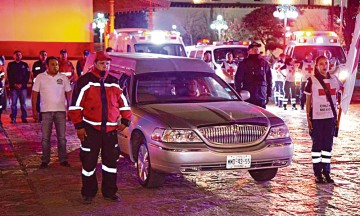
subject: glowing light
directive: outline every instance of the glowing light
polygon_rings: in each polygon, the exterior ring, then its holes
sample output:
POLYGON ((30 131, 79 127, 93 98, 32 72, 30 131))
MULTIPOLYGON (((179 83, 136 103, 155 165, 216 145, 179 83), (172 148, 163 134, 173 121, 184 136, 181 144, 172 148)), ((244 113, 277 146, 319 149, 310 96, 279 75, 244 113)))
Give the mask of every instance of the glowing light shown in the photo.
POLYGON ((221 31, 223 30, 227 30, 228 28, 226 21, 224 20, 222 15, 218 15, 216 20, 212 22, 212 24, 210 26, 211 29, 219 31, 218 32, 218 40, 222 39, 221 38, 221 31))
POLYGON ((324 38, 322 37, 317 37, 315 41, 316 43, 321 44, 319 43, 324 43, 324 38))

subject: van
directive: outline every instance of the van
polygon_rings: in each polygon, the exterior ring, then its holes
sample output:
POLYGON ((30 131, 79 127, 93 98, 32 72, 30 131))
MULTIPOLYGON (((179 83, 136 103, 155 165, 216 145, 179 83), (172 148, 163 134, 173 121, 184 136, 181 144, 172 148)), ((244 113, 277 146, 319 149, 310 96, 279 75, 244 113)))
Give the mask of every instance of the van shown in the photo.
POLYGON ((123 29, 117 29, 109 35, 109 46, 112 47, 114 52, 126 52, 149 53, 155 53, 169 55, 178 56, 182 56, 186 57, 186 54, 183 41, 178 31, 152 30, 140 28, 125 28, 123 29))

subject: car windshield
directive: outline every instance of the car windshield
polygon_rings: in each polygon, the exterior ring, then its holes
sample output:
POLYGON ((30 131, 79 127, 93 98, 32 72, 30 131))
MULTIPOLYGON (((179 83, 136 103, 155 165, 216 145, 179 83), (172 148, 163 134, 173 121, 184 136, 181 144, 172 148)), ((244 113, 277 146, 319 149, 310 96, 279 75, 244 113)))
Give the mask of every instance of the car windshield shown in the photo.
POLYGON ((220 64, 224 61, 226 60, 226 54, 229 52, 233 54, 234 60, 235 61, 242 61, 243 59, 243 58, 247 57, 247 48, 245 47, 231 47, 227 48, 219 48, 214 50, 214 58, 216 62, 216 63, 220 64))
POLYGON ((181 44, 134 44, 135 52, 142 53, 154 53, 167 55, 180 56, 186 57, 186 53, 183 45, 181 44))
POLYGON ((162 72, 160 73, 154 73, 140 74, 135 76, 135 83, 136 88, 134 94, 134 100, 137 103, 180 103, 203 102, 221 101, 240 100, 234 91, 222 80, 214 74, 197 72, 162 72))
POLYGON ((328 50, 331 52, 332 56, 333 57, 337 58, 341 64, 342 64, 346 63, 346 59, 345 54, 343 50, 340 46, 296 46, 294 50, 294 55, 293 55, 296 60, 301 60, 305 59, 305 57, 306 53, 310 52, 313 54, 313 58, 316 59, 316 57, 317 57, 324 54, 324 51, 328 50))

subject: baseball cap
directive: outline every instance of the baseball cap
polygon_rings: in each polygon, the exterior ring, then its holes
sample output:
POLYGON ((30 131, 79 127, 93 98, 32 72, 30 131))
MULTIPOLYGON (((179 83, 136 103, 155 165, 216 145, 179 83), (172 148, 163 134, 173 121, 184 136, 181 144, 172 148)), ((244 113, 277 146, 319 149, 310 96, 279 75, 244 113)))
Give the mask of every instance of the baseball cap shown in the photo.
POLYGON ((85 50, 84 49, 83 54, 87 56, 87 54, 88 56, 90 52, 89 51, 89 50, 85 50))
POLYGON ((261 44, 260 44, 255 41, 251 42, 251 43, 248 47, 248 49, 251 49, 255 47, 261 47, 261 44))
POLYGON ((67 50, 66 49, 62 49, 61 51, 60 49, 60 54, 68 53, 67 52, 67 50))
POLYGON ((96 52, 95 61, 97 60, 98 61, 112 60, 110 57, 107 52, 103 51, 98 51, 96 52))

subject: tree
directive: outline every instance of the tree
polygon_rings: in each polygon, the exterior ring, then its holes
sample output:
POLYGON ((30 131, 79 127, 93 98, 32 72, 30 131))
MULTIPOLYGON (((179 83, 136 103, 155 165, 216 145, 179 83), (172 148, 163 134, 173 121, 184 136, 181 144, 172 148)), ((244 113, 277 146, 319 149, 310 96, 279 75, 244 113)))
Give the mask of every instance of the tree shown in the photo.
POLYGON ((276 10, 276 6, 264 6, 254 10, 245 16, 243 17, 242 21, 246 29, 251 33, 249 39, 254 40, 260 40, 265 46, 268 41, 276 41, 281 38, 282 38, 284 26, 283 26, 281 21, 273 16, 273 12, 276 10))
POLYGON ((196 11, 190 11, 183 15, 185 16, 184 17, 183 22, 181 22, 181 26, 184 30, 185 31, 185 35, 183 35, 184 43, 192 45, 196 43, 197 40, 204 38, 210 38, 209 19, 207 15, 204 11, 200 12, 196 11))
POLYGON ((116 13, 115 16, 116 17, 114 27, 116 28, 114 29, 121 28, 146 28, 148 27, 147 22, 146 12, 144 11, 140 11, 142 12, 138 12, 120 13, 116 13))
POLYGON ((236 18, 234 18, 232 22, 231 20, 228 24, 228 30, 225 31, 224 39, 227 40, 235 40, 240 41, 247 40, 249 39, 251 34, 250 33, 245 27, 244 23, 239 20, 236 18))

